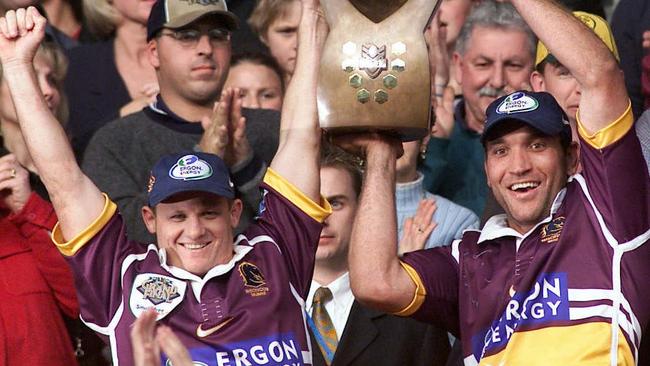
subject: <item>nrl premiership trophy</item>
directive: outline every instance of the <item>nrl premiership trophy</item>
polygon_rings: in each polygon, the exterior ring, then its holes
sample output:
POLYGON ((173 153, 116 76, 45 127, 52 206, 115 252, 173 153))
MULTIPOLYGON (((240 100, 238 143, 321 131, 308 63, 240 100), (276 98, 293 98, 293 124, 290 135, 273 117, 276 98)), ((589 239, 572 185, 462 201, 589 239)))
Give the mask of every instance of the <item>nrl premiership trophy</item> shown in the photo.
POLYGON ((379 131, 396 134, 404 141, 421 138, 429 133, 430 99, 430 76, 428 54, 423 32, 440 0, 320 0, 330 29, 323 53, 320 70, 318 92, 318 110, 321 127, 334 134, 361 131, 379 131))

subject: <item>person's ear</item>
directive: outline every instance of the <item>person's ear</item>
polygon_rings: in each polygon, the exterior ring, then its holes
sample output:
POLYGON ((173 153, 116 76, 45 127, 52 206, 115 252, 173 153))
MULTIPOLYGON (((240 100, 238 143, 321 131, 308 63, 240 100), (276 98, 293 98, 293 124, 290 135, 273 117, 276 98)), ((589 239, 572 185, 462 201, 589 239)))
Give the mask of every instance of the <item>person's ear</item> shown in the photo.
POLYGON ((147 45, 148 54, 149 60, 154 69, 158 69, 160 66, 160 62, 157 45, 158 45, 158 40, 156 39, 152 39, 147 45))
POLYGON ((230 210, 230 215, 231 225, 233 229, 237 227, 240 221, 243 209, 243 204, 241 200, 239 199, 234 199, 231 205, 230 210))
POLYGON ((156 226, 155 213, 154 209, 153 209, 148 206, 143 206, 141 210, 143 220, 145 225, 147 229, 151 234, 155 234, 156 232, 156 226))
POLYGON ((544 76, 538 71, 536 70, 531 73, 530 80, 530 84, 533 90, 533 91, 538 92, 546 91, 545 81, 544 76))
POLYGON ((570 145, 567 149, 566 157, 567 161, 566 160, 567 166, 567 176, 571 176, 577 173, 579 165, 579 144, 573 140, 570 145))

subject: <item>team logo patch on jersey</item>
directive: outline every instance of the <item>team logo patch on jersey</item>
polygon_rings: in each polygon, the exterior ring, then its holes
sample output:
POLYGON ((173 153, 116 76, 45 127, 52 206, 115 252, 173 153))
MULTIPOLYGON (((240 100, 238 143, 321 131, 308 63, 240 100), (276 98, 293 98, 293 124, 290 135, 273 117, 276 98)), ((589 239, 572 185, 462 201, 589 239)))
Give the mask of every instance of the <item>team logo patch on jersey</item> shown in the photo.
POLYGON ((245 292, 254 297, 266 295, 270 289, 266 286, 266 282, 264 276, 260 270, 257 266, 249 262, 244 262, 239 265, 239 272, 243 280, 244 284, 246 288, 245 292))
POLYGON ((558 241, 562 232, 564 225, 565 221, 565 217, 561 216, 554 219, 549 223, 544 226, 541 230, 540 239, 542 243, 553 243, 558 241))
POLYGON ((185 155, 179 159, 175 165, 169 170, 169 176, 174 179, 179 180, 201 180, 210 177, 213 173, 212 167, 205 161, 200 159, 194 155, 185 155))
POLYGON ((518 92, 512 94, 502 101, 497 108, 496 111, 499 114, 509 114, 526 112, 536 110, 539 106, 539 102, 535 99, 533 97, 529 96, 522 92, 518 92))
POLYGON ((154 308, 158 313, 158 320, 165 316, 179 304, 182 302, 186 287, 185 282, 174 278, 162 275, 150 273, 140 274, 134 279, 129 304, 132 311, 136 317, 149 308, 154 308))

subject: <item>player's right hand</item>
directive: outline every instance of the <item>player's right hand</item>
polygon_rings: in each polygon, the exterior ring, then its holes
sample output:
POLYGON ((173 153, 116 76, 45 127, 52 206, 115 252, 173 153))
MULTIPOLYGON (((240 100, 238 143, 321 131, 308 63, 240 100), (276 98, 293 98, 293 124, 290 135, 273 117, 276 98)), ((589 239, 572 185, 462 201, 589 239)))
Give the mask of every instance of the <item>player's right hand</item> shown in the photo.
POLYGON ((7 11, 4 17, 0 18, 0 60, 6 70, 14 64, 19 65, 31 65, 37 50, 44 37, 45 28, 47 21, 38 11, 35 7, 31 6, 27 9, 21 8, 7 11))

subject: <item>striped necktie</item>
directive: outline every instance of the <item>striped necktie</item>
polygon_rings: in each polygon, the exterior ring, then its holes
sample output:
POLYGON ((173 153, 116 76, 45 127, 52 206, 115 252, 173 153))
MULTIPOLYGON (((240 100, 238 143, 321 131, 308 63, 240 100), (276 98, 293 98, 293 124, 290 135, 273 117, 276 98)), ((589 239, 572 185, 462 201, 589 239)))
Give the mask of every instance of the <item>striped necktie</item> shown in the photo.
POLYGON ((332 300, 333 296, 330 290, 324 287, 319 287, 315 293, 313 300, 313 304, 312 317, 319 334, 317 335, 319 347, 328 365, 331 364, 338 342, 337 334, 332 321, 325 307, 325 303, 332 300))

